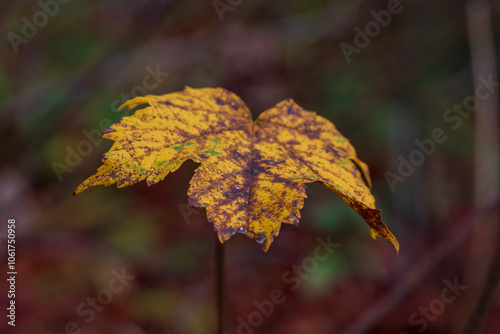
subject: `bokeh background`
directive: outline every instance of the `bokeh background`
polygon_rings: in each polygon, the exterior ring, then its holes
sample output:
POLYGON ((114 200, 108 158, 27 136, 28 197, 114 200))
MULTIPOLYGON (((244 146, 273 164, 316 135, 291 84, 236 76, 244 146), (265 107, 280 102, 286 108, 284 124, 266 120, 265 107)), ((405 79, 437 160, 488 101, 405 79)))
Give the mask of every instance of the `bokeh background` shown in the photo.
MULTIPOLYGON (((498 170, 482 173, 476 166, 494 166, 494 159, 482 160, 474 143, 481 142, 489 148, 486 157, 499 157, 498 140, 475 127, 475 111, 455 129, 442 119, 446 111, 473 94, 477 73, 497 75, 491 51, 500 50, 500 2, 492 1, 490 9, 480 4, 467 12, 464 0, 400 1, 400 11, 348 60, 340 48, 343 42, 355 47, 356 27, 363 30, 369 22, 376 22, 371 11, 387 10, 396 1, 249 1, 146 1, 1 1, 2 48, 0 54, 0 278, 0 333, 216 333, 214 229, 206 220, 204 210, 187 208, 187 191, 196 163, 188 162, 157 185, 147 187, 144 182, 128 188, 96 187, 74 197, 71 192, 99 166, 102 154, 110 148, 112 142, 96 137, 109 121, 116 122, 125 114, 116 107, 132 95, 162 94, 190 87, 224 87, 241 96, 255 115, 290 96, 300 105, 331 120, 356 148, 360 158, 369 165, 377 204, 386 223, 402 244, 398 257, 388 240, 371 240, 367 225, 337 195, 318 184, 310 184, 299 227, 285 226, 266 254, 257 243, 239 234, 225 244, 226 333, 459 333, 482 291, 497 242, 498 212, 487 205, 495 202, 498 170), (398 173, 399 157, 406 159, 418 148, 414 141, 429 138, 435 128, 442 128, 448 137, 418 167, 391 189, 386 172, 398 173), (16 218, 16 328, 9 327, 4 313, 8 302, 6 237, 7 218, 16 218), (338 248, 322 262, 313 257, 319 238, 340 244, 338 248), (284 302, 259 315, 258 306, 277 289, 282 290, 284 302), (120 284, 112 278, 122 271, 133 277, 120 284), (309 270, 299 276, 289 272, 307 263, 309 270), (484 7, 487 19, 467 20, 484 7), (462 286, 453 293, 446 287, 457 283, 462 286), (153 71, 155 80, 143 81, 153 71), (296 286, 283 277, 295 277, 296 286), (484 51, 473 55, 478 46, 484 51)), ((497 333, 500 326, 500 303, 494 299, 481 333, 497 333)), ((480 108, 497 108, 497 86, 488 101, 481 101, 480 108)), ((485 125, 499 125, 491 111, 485 125)))

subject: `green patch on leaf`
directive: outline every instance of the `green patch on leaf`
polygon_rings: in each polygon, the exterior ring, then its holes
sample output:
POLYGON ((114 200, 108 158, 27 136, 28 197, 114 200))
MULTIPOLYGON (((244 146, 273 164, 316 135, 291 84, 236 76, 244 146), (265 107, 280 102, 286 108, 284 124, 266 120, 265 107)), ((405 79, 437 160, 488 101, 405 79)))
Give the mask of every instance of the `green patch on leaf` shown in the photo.
POLYGON ((201 153, 203 154, 209 154, 213 156, 222 155, 222 153, 220 152, 218 152, 214 150, 206 150, 201 153))
POLYGON ((210 139, 210 141, 215 143, 218 144, 222 144, 222 142, 213 138, 214 137, 210 137, 209 141, 210 139))
POLYGON ((167 161, 158 161, 153 164, 157 167, 162 167, 166 162, 167 161))

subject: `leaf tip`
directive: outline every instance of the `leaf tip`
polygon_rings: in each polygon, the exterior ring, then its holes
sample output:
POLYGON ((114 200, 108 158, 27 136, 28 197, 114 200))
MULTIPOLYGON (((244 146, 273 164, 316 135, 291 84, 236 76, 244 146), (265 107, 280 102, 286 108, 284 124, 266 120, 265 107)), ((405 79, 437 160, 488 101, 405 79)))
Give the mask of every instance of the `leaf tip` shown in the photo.
POLYGON ((391 242, 394 247, 396 251, 397 255, 399 255, 400 246, 398 241, 395 236, 391 233, 389 232, 390 235, 389 236, 385 236, 385 238, 391 242))
POLYGON ((73 195, 77 195, 83 191, 85 189, 81 189, 81 186, 77 187, 73 192, 73 195))
POLYGON ((150 104, 150 100, 145 97, 141 96, 137 96, 137 97, 130 99, 125 102, 121 105, 119 106, 118 110, 121 110, 126 107, 130 109, 131 110, 137 106, 143 104, 150 104))
POLYGON ((116 130, 115 130, 110 127, 107 128, 101 133, 100 137, 103 138, 104 138, 105 135, 113 132, 116 132, 116 130))
POLYGON ((370 229, 370 233, 372 238, 375 240, 377 236, 383 237, 384 238, 391 242, 394 247, 396 251, 397 255, 399 254, 400 246, 398 241, 394 235, 387 229, 385 230, 383 234, 380 234, 375 231, 376 230, 370 229))
POLYGON ((391 239, 391 241, 393 244, 395 248, 397 255, 399 255, 400 246, 398 241, 395 239, 393 242, 391 239))
POLYGON ((261 245, 264 252, 266 252, 269 250, 270 246, 272 243, 273 239, 266 236, 265 236, 258 238, 254 238, 257 243, 261 245))

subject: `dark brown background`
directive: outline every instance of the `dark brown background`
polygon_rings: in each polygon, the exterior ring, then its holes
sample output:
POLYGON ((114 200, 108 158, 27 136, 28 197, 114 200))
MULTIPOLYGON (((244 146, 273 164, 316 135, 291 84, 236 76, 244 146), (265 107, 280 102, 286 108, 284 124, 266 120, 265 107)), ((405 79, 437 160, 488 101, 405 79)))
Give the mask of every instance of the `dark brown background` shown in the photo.
MULTIPOLYGON (((252 333, 420 333, 452 333, 460 328, 476 298, 495 243, 481 239, 481 229, 490 234, 486 224, 457 235, 458 226, 473 226, 467 216, 473 209, 474 115, 468 118, 455 130, 442 120, 445 111, 474 93, 465 6, 463 1, 401 1, 402 11, 347 63, 339 45, 343 42, 354 45, 355 29, 375 20, 370 12, 387 9, 389 1, 242 1, 220 19, 211 1, 72 1, 60 5, 56 13, 15 51, 8 37, 10 32, 21 36, 24 23, 42 10, 36 1, 1 2, 2 42, 0 76, 0 233, 6 233, 6 220, 13 216, 17 221, 16 328, 8 328, 4 314, 7 299, 5 234, 0 236, 0 299, 1 305, 0 332, 25 333, 63 333, 66 324, 75 322, 82 333, 214 333, 216 329, 213 228, 206 220, 203 209, 192 211, 187 222, 182 214, 195 164, 189 161, 159 184, 148 188, 144 183, 122 189, 98 187, 72 197, 72 191, 100 165, 101 155, 112 145, 108 140, 89 145, 83 131, 100 132, 101 122, 120 120, 122 114, 113 110, 125 94, 141 94, 147 66, 170 73, 147 93, 162 94, 190 87, 224 87, 238 94, 256 115, 289 96, 306 109, 313 110, 332 121, 356 148, 361 159, 370 166, 374 193, 383 218, 402 245, 397 257, 389 241, 371 239, 366 225, 336 194, 317 184, 310 185, 299 228, 285 226, 267 254, 262 252, 258 244, 239 234, 226 242, 227 333, 237 333, 238 318, 247 320, 257 308, 253 302, 269 299, 274 289, 282 290, 286 298, 252 333), (399 155, 407 159, 417 147, 413 141, 428 138, 436 127, 444 129, 448 138, 392 192, 384 173, 397 171, 399 155), (135 277, 88 323, 77 312, 78 305, 103 293, 113 277, 112 270, 122 270, 135 277), (329 237, 341 246, 300 281, 300 287, 294 291, 282 275, 312 258, 319 238, 329 237), (468 285, 467 289, 451 303, 439 304, 446 281, 468 285), (437 307, 446 306, 429 320, 412 323, 423 318, 418 308, 437 307), (73 169, 57 177, 53 164, 73 169), (76 150, 79 157, 66 160, 69 151, 76 150)), ((496 301, 482 333, 498 333, 500 305, 496 301)), ((500 6, 495 2, 491 13, 497 51, 500 44, 500 6)))

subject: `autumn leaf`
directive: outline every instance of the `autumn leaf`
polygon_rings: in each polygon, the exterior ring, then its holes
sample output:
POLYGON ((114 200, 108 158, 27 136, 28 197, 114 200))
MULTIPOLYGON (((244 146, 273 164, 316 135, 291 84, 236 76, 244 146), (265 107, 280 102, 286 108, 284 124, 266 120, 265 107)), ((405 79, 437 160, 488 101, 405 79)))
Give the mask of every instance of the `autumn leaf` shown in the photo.
POLYGON ((382 221, 369 188, 370 180, 367 166, 357 158, 355 149, 331 122, 313 112, 304 110, 291 99, 285 100, 265 111, 254 122, 249 110, 241 99, 233 93, 221 88, 192 89, 188 87, 182 91, 159 96, 149 95, 132 99, 121 105, 130 109, 143 105, 147 105, 105 130, 101 137, 115 141, 112 147, 103 157, 104 164, 75 190, 76 195, 91 186, 117 184, 120 188, 145 180, 150 186, 164 179, 167 174, 176 170, 189 158, 200 164, 190 182, 189 194, 189 205, 206 208, 208 221, 212 223, 222 243, 236 233, 242 233, 255 240, 267 251, 273 240, 278 234, 282 223, 299 225, 300 211, 304 204, 306 183, 319 182, 334 191, 362 217, 370 228, 372 238, 380 236, 390 240, 398 252, 400 244, 382 221))

